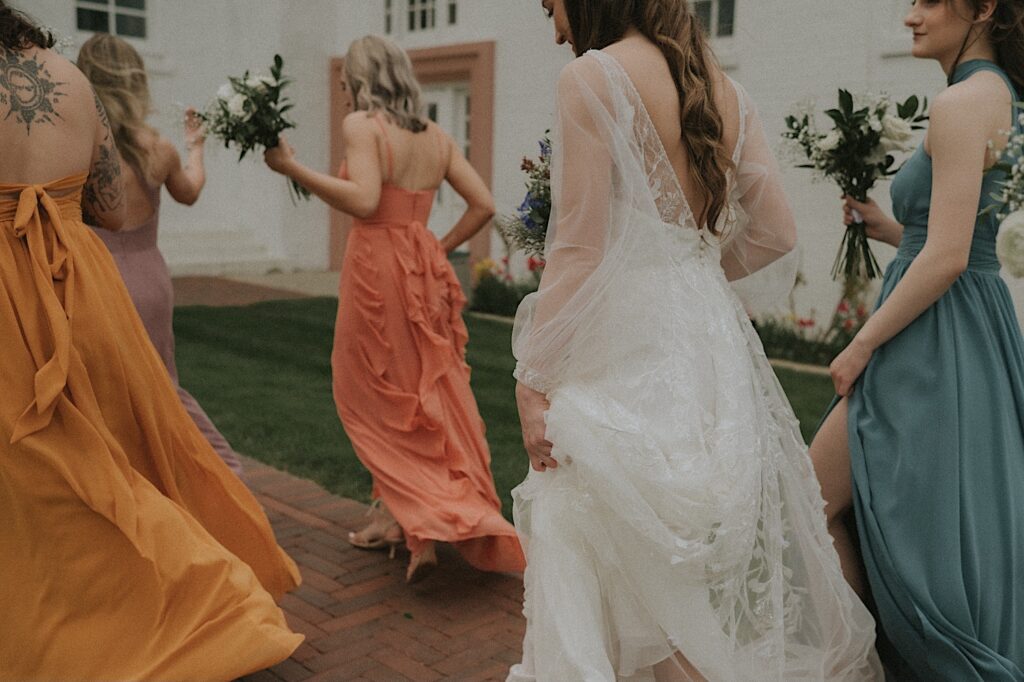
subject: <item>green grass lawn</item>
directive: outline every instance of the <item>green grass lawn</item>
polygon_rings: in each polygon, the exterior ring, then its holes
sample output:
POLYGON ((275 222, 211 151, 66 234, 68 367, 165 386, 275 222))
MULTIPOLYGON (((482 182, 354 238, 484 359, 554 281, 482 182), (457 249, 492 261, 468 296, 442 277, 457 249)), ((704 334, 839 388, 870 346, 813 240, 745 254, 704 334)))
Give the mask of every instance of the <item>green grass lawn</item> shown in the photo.
MULTIPOLYGON (((181 383, 196 397, 236 450, 299 476, 312 479, 338 495, 367 501, 371 479, 358 461, 336 415, 331 392, 330 355, 337 299, 320 298, 268 302, 244 307, 185 307, 175 310, 177 360, 181 383)), ((494 476, 507 516, 510 510, 509 490, 524 478, 528 462, 522 449, 513 396, 513 361, 510 351, 511 326, 500 322, 467 318, 470 334, 468 360, 473 369, 472 385, 488 430, 494 476)), ((828 378, 780 369, 779 376, 808 438, 833 393, 828 378)))

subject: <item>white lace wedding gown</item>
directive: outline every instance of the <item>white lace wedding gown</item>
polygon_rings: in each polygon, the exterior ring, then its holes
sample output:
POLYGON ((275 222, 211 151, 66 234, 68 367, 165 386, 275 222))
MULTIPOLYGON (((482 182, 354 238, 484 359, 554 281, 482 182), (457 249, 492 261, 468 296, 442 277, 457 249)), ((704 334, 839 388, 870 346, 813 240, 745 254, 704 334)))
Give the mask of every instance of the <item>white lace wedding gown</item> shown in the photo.
POLYGON ((553 184, 555 210, 541 289, 521 307, 515 334, 516 378, 548 395, 547 434, 560 467, 543 473, 533 471, 513 492, 516 525, 527 554, 524 657, 508 674, 511 681, 651 680, 651 666, 679 652, 709 680, 881 680, 871 616, 845 582, 827 530, 821 495, 795 418, 729 279, 738 279, 770 263, 792 248, 793 222, 765 136, 747 95, 734 83, 743 115, 723 241, 697 228, 675 174, 636 89, 615 57, 593 50, 566 67, 560 79, 553 184))

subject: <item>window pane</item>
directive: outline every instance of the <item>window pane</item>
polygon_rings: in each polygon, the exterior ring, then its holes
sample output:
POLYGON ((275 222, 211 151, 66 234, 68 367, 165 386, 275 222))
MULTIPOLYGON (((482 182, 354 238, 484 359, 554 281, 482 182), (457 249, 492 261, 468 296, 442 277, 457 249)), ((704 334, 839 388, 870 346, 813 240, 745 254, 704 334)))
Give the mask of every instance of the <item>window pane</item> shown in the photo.
POLYGON ((146 19, 140 16, 116 14, 116 34, 120 36, 142 38, 146 38, 146 19))
POLYGON ((719 0, 717 36, 722 37, 732 36, 734 32, 735 10, 735 0, 719 0))
POLYGON ((428 110, 427 114, 429 119, 437 124, 438 112, 438 105, 435 103, 430 103, 428 106, 428 110))
POLYGON ((109 32, 109 15, 106 11, 78 8, 76 13, 77 15, 77 26, 78 30, 92 32, 109 32))
POLYGON ((409 1, 410 8, 408 12, 408 31, 415 31, 417 27, 416 22, 417 13, 413 5, 413 0, 409 1))
POLYGON ((700 24, 705 32, 709 32, 711 27, 711 0, 699 0, 693 4, 693 10, 700 24))
POLYGON ((457 4, 454 0, 450 0, 448 7, 448 24, 453 25, 457 23, 457 4))
POLYGON ((141 10, 145 10, 145 0, 115 0, 116 6, 121 7, 141 10))

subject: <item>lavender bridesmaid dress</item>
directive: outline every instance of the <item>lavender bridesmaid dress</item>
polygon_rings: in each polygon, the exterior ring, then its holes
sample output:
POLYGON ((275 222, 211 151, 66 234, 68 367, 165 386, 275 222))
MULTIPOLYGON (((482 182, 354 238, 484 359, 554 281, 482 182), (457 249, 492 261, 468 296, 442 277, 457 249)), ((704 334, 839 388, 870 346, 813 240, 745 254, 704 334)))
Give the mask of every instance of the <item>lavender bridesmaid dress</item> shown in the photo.
POLYGON ((174 297, 169 270, 157 244, 160 201, 160 187, 150 187, 138 169, 133 169, 141 184, 147 188, 149 201, 153 208, 152 216, 140 225, 114 232, 96 227, 92 228, 105 244, 111 253, 138 313, 153 344, 172 378, 183 406, 204 436, 224 462, 237 474, 241 474, 242 468, 240 458, 192 395, 179 385, 175 359, 175 343, 172 324, 174 297))

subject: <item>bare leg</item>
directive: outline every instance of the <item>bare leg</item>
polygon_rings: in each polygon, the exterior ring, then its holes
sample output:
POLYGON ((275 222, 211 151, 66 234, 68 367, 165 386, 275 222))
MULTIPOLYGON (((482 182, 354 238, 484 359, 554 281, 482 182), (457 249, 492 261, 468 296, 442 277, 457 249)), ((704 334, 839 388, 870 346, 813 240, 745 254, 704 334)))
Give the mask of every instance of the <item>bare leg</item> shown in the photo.
POLYGON ((821 426, 810 447, 810 454, 826 505, 825 510, 828 522, 828 529, 833 539, 846 580, 862 600, 866 597, 866 584, 861 560, 845 524, 852 510, 852 481, 848 440, 848 400, 843 398, 821 426))
POLYGON ((663 661, 653 666, 654 677, 656 682, 707 682, 706 678, 678 651, 674 656, 663 661))

